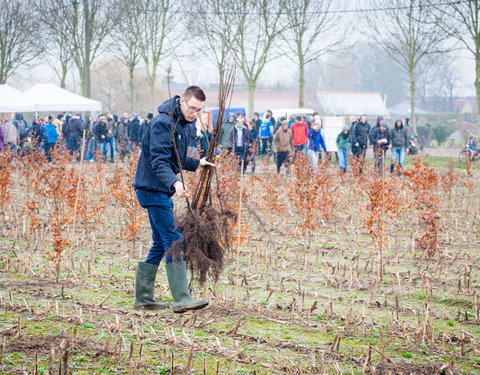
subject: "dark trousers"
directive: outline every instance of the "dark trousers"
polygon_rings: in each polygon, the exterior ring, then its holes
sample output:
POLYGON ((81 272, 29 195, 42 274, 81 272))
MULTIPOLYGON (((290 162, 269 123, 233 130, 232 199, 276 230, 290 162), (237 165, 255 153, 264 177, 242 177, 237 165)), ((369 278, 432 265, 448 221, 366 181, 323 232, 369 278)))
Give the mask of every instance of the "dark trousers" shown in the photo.
MULTIPOLYGON (((148 191, 141 189, 137 189, 136 192, 138 200, 141 206, 147 210, 152 231, 152 245, 146 258, 145 263, 158 265, 173 243, 181 239, 181 233, 176 225, 173 212, 173 200, 165 193, 148 191)), ((167 256, 166 263, 171 263, 171 257, 167 256)))
POLYGON ((387 151, 382 148, 376 147, 375 146, 373 152, 374 150, 375 163, 376 167, 381 174, 383 171, 383 167, 384 159, 386 152, 387 151))
POLYGON ((352 152, 354 156, 356 159, 360 159, 361 158, 360 162, 359 171, 361 173, 363 173, 363 167, 365 159, 366 153, 367 144, 359 144, 359 146, 352 145, 352 152))
POLYGON ((281 173, 280 172, 281 167, 284 162, 287 169, 289 165, 288 164, 289 152, 287 151, 280 151, 282 152, 277 152, 277 159, 276 163, 277 167, 277 173, 281 173))
POLYGON ((113 136, 109 136, 109 138, 107 138, 107 142, 109 146, 110 150, 110 161, 114 161, 115 144, 115 140, 113 136))
POLYGON ((50 143, 46 142, 44 148, 45 146, 45 155, 47 162, 51 162, 51 150, 54 146, 57 143, 50 143))
POLYGON ((271 139, 273 138, 269 137, 267 138, 261 138, 261 149, 259 153, 260 154, 266 154, 270 151, 271 139))
POLYGON ((354 156, 354 157, 358 158, 362 155, 364 159, 365 158, 366 150, 367 146, 363 144, 359 144, 359 146, 352 145, 352 152, 354 156))
POLYGON ((239 165, 241 169, 242 161, 243 159, 243 173, 245 173, 248 165, 248 160, 246 156, 245 147, 241 146, 236 146, 235 149, 235 155, 239 157, 239 165))

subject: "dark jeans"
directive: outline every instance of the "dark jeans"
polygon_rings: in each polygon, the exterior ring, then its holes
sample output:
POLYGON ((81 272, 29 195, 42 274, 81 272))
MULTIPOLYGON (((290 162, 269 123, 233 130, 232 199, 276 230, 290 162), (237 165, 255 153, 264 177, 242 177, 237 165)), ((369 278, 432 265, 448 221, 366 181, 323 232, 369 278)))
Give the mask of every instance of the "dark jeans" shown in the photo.
POLYGON ((376 167, 381 174, 383 171, 383 167, 384 159, 386 152, 387 151, 382 148, 374 147, 374 151, 375 163, 376 167))
POLYGON ((243 173, 245 173, 248 165, 248 160, 245 150, 245 148, 241 146, 236 146, 235 149, 235 155, 239 157, 240 158, 239 162, 239 166, 241 169, 242 160, 244 161, 243 168, 243 173))
MULTIPOLYGON (((176 225, 173 212, 173 201, 166 193, 149 191, 141 189, 136 189, 137 198, 141 206, 147 210, 152 231, 152 245, 146 258, 145 263, 158 265, 173 243, 181 239, 181 233, 176 225)), ((172 258, 168 255, 165 260, 167 264, 172 262, 172 258)))
POLYGON ((86 156, 86 160, 95 160, 96 143, 95 139, 91 138, 92 139, 87 140, 87 145, 85 154, 86 156))
POLYGON ((79 151, 80 147, 81 138, 79 137, 71 137, 67 139, 67 148, 72 156, 77 152, 79 151))
MULTIPOLYGON (((277 159, 276 163, 277 167, 277 173, 280 173, 281 166, 285 163, 286 168, 288 168, 289 164, 288 160, 289 156, 289 152, 287 151, 285 152, 277 152, 277 159)), ((287 170, 288 172, 288 169, 287 170)))
POLYGON ((353 145, 352 147, 352 151, 353 155, 357 158, 361 156, 362 154, 363 158, 365 158, 366 150, 366 145, 360 144, 357 146, 353 145))
POLYGON ((45 154, 46 160, 47 162, 51 162, 51 153, 50 153, 52 148, 54 147, 56 143, 50 143, 46 142, 44 148, 45 146, 45 154))
POLYGON ((115 140, 113 136, 110 136, 107 140, 108 146, 109 144, 110 152, 110 161, 114 161, 115 144, 115 140))
POLYGON ((270 137, 266 138, 261 138, 261 149, 259 153, 260 154, 267 154, 270 150, 271 142, 272 138, 270 137))

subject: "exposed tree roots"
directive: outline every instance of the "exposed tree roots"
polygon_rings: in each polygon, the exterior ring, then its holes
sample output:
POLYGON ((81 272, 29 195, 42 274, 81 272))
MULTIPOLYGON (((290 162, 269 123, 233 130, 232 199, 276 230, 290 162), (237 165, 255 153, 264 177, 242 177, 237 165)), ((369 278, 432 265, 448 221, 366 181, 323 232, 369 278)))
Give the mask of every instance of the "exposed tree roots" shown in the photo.
POLYGON ((236 220, 237 214, 228 210, 218 210, 209 205, 197 211, 188 210, 178 222, 178 226, 182 234, 181 240, 172 245, 167 254, 174 259, 178 259, 182 257, 187 263, 188 268, 200 284, 204 284, 208 278, 217 281, 221 273, 224 263, 225 252, 229 246, 232 233, 231 229, 236 220))

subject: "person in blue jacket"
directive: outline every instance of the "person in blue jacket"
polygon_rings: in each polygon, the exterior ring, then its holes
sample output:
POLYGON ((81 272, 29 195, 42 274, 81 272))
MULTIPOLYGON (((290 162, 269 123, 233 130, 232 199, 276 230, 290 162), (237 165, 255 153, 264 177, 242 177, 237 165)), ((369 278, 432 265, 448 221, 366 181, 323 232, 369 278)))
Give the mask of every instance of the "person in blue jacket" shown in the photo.
POLYGON ((53 124, 53 117, 49 116, 47 121, 46 130, 46 141, 44 145, 45 151, 45 155, 47 162, 51 162, 51 149, 57 144, 59 135, 57 128, 55 124, 53 124))
MULTIPOLYGON (((136 275, 136 283, 134 308, 155 310, 167 308, 170 304, 156 302, 153 297, 155 279, 159 264, 173 243, 181 239, 181 233, 176 225, 173 212, 174 205, 171 197, 175 194, 179 198, 188 198, 190 195, 177 175, 181 170, 194 171, 200 166, 216 166, 203 158, 199 160, 188 156, 187 151, 189 143, 190 125, 196 121, 197 117, 203 110, 206 97, 204 92, 199 86, 189 86, 181 96, 177 95, 169 99, 159 106, 158 113, 151 122, 143 137, 140 156, 135 177, 133 183, 140 205, 147 209, 152 233, 153 243, 144 262, 139 262, 136 275)), ((208 305, 208 301, 195 299, 190 296, 187 277, 186 262, 180 259, 174 262, 167 255, 166 260, 166 268, 169 285, 174 300, 173 311, 177 313, 203 308, 208 305)))
POLYGON ((271 114, 267 113, 265 121, 260 124, 259 133, 259 137, 261 141, 261 149, 259 153, 260 154, 266 154, 269 152, 271 145, 273 137, 272 138, 273 124, 271 114))
POLYGON ((310 158, 311 164, 314 169, 317 169, 320 150, 320 146, 326 153, 327 151, 326 146, 320 129, 321 125, 321 119, 316 119, 311 129, 307 132, 308 144, 307 156, 310 158))

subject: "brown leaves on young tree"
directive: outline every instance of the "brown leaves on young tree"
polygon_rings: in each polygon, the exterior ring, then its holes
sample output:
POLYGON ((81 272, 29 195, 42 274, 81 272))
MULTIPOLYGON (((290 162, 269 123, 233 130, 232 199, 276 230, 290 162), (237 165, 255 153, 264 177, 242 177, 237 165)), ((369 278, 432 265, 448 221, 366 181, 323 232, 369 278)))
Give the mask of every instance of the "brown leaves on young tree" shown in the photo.
POLYGON ((440 229, 440 220, 439 209, 441 204, 439 196, 436 190, 439 184, 439 180, 438 175, 435 169, 430 167, 418 157, 413 160, 414 169, 404 170, 404 175, 408 178, 409 182, 408 186, 412 193, 413 203, 413 207, 417 210, 419 218, 423 224, 425 232, 423 236, 416 239, 417 245, 429 256, 435 255, 439 250, 439 242, 438 238, 440 229))

